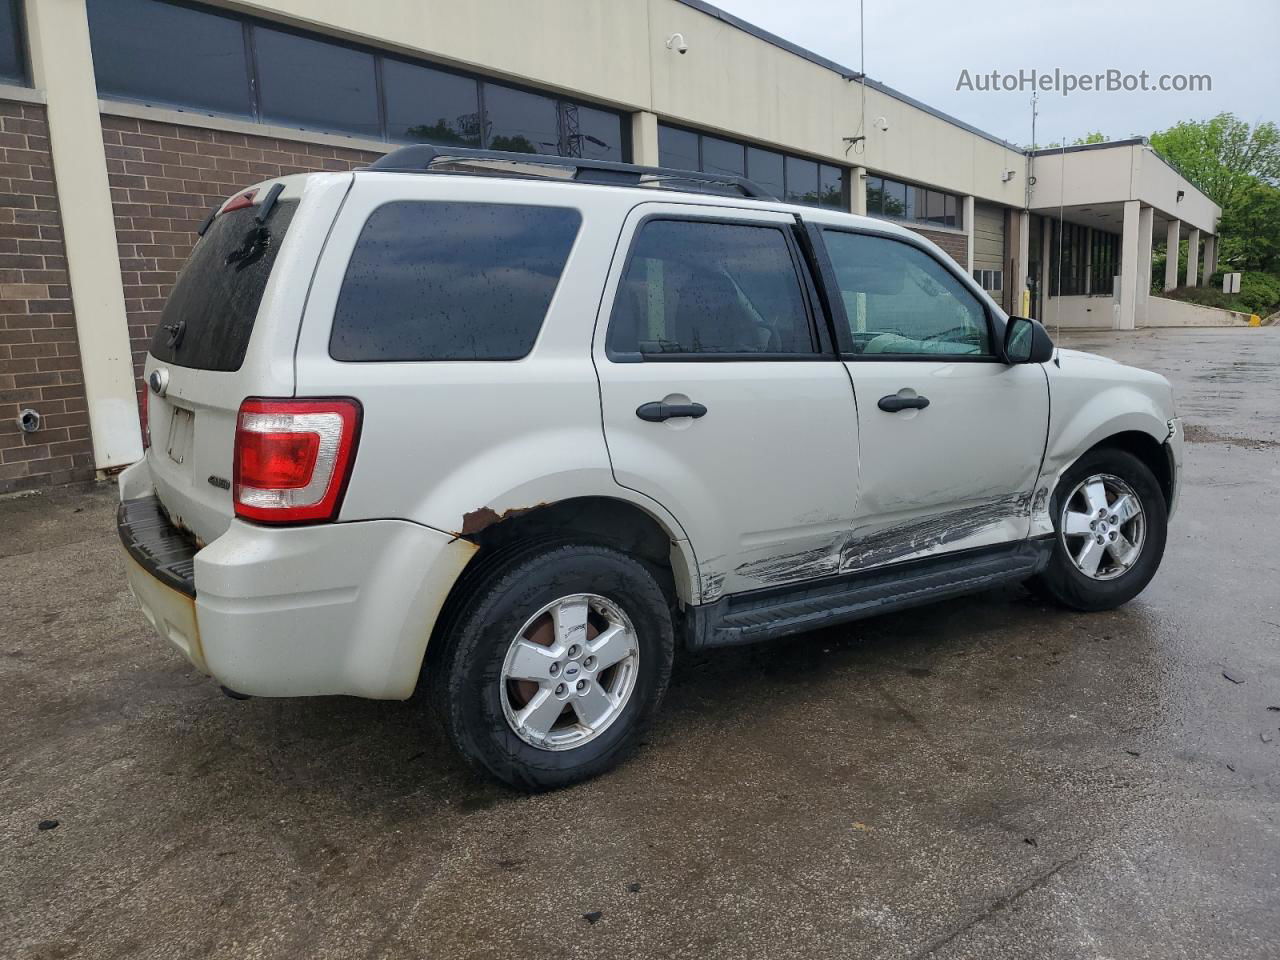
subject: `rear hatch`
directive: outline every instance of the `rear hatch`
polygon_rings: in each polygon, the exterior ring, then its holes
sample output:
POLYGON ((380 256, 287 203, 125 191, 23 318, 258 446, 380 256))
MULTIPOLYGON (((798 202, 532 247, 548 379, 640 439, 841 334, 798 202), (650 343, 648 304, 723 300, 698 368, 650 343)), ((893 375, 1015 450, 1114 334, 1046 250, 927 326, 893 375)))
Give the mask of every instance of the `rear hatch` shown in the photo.
POLYGON ((237 411, 246 396, 288 397, 294 393, 293 353, 306 289, 319 246, 351 177, 347 173, 307 177, 301 174, 261 184, 227 201, 208 225, 172 288, 151 342, 145 370, 150 446, 146 455, 158 497, 172 521, 206 544, 225 532, 234 514, 230 486, 237 411))

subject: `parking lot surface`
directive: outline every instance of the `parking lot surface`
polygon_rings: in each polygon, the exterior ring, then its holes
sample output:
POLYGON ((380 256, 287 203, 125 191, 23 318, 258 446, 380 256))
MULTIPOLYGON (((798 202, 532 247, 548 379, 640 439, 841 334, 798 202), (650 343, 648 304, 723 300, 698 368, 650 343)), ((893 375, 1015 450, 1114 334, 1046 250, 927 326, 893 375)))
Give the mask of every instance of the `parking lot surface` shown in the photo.
POLYGON ((1062 342, 1160 371, 1173 380, 1188 428, 1184 485, 1163 568, 1143 596, 1114 613, 1083 615, 1048 607, 1017 587, 755 647, 683 657, 658 722, 632 761, 600 780, 554 794, 526 797, 475 779, 450 752, 420 702, 229 700, 153 637, 125 586, 110 485, 71 488, 0 502, 0 955, 17 958, 523 957, 1264 958, 1280 952, 1280 327, 1078 334, 1062 342))

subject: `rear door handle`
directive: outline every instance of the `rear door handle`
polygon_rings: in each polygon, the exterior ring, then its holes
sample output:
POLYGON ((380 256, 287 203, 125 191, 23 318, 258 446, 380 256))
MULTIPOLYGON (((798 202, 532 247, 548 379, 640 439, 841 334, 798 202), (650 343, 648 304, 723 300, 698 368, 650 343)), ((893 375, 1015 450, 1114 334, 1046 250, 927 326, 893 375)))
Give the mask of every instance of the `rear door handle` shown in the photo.
POLYGON ((887 412, 896 412, 906 409, 923 409, 929 406, 930 402, 928 398, 922 396, 912 397, 904 397, 897 394, 893 394, 882 397, 878 402, 878 407, 887 412))
POLYGON ((683 403, 667 403, 659 401, 654 401, 643 404, 636 409, 636 415, 643 420, 650 422, 660 422, 673 418, 683 417, 700 418, 707 413, 707 407, 697 402, 683 403))

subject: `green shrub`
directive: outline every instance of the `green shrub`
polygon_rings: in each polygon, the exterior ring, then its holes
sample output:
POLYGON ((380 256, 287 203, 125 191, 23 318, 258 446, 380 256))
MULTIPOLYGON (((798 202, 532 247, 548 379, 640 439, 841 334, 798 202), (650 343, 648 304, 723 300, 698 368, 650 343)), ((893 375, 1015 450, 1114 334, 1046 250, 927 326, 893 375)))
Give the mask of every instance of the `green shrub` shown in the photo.
POLYGON ((1180 287, 1158 295, 1200 305, 1250 314, 1257 314, 1264 317, 1280 309, 1280 275, 1266 273, 1259 271, 1247 271, 1242 274, 1240 294, 1224 294, 1221 289, 1222 273, 1215 274, 1209 286, 1199 287, 1180 287))
POLYGON ((1280 276, 1256 271, 1244 272, 1241 279, 1241 292, 1235 297, 1246 312, 1257 314, 1264 317, 1280 308, 1280 276))

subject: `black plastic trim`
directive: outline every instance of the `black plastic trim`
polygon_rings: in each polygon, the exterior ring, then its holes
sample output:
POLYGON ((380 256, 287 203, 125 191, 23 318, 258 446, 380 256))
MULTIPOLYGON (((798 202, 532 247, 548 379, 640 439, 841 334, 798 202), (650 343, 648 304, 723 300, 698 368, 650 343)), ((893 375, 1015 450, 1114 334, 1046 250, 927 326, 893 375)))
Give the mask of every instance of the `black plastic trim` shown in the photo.
POLYGON ((933 556, 838 576, 729 595, 715 602, 686 608, 686 644, 691 649, 754 643, 982 591, 1007 582, 1021 581, 1043 570, 1051 557, 1055 540, 1050 536, 933 556))
POLYGON ((199 548, 193 537, 172 524, 156 495, 121 502, 117 514, 117 528, 122 544, 131 557, 147 572, 166 585, 194 599, 196 593, 194 579, 194 557, 199 548))

